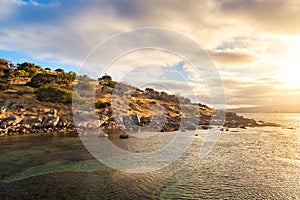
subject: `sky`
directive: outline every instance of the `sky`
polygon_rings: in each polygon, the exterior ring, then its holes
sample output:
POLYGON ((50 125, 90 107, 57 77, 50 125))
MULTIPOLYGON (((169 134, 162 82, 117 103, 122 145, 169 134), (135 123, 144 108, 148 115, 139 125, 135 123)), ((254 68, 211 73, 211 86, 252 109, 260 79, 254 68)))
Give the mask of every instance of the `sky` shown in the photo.
MULTIPOLYGON (((214 88, 212 82, 206 83, 208 79, 203 73, 194 70, 198 68, 179 55, 158 49, 134 51, 121 55, 111 63, 109 67, 98 65, 96 57, 92 62, 89 56, 101 44, 117 34, 145 27, 155 27, 179 33, 193 41, 203 49, 207 55, 204 59, 210 59, 219 73, 217 78, 222 80, 226 98, 227 109, 246 106, 300 104, 300 94, 300 0, 193 0, 153 0, 149 1, 133 0, 0 0, 0 57, 10 60, 15 64, 27 61, 35 63, 44 67, 57 68, 63 68, 68 71, 82 72, 83 66, 87 63, 96 67, 98 71, 109 73, 117 80, 134 84, 145 87, 149 85, 160 85, 160 89, 190 97, 193 101, 210 102, 214 88)), ((109 47, 107 51, 102 53, 109 57, 121 49, 120 43, 114 43, 114 47, 109 47)), ((171 43, 161 38, 161 46, 171 43)), ((185 53, 194 53, 186 45, 185 53)), ((135 41, 125 39, 127 43, 122 43, 123 46, 135 41)))

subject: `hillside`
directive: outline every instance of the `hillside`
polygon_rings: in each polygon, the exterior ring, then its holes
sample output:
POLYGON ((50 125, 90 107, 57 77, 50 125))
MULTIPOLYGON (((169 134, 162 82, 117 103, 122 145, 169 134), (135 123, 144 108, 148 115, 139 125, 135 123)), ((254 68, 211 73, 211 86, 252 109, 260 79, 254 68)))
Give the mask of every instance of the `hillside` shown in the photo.
MULTIPOLYGON (((81 116, 77 128, 93 128, 101 126, 104 130, 111 129, 130 129, 138 127, 150 129, 156 131, 172 131, 180 129, 208 129, 210 125, 211 114, 213 113, 213 109, 199 103, 194 105, 188 98, 180 96, 172 95, 149 88, 142 90, 126 84, 113 81, 111 77, 107 75, 102 77, 97 80, 93 80, 86 76, 79 76, 72 72, 67 73, 60 69, 52 70, 48 68, 44 69, 40 67, 28 62, 14 66, 3 59, 0 59, 2 64, 0 102, 0 135, 7 135, 22 134, 44 132, 61 132, 76 131, 72 115, 81 116), (87 102, 91 101, 96 107, 85 110, 75 110, 72 114, 72 99, 75 104, 84 106, 87 102), (90 120, 95 113, 98 117, 97 121, 90 120), (95 99, 90 98, 89 94, 95 94, 95 99), (75 84, 76 76, 78 84, 75 84), (73 91, 74 86, 77 91, 73 91)), ((224 126, 227 128, 233 128, 254 126, 275 125, 268 123, 258 123, 252 119, 247 119, 227 111, 224 126)))

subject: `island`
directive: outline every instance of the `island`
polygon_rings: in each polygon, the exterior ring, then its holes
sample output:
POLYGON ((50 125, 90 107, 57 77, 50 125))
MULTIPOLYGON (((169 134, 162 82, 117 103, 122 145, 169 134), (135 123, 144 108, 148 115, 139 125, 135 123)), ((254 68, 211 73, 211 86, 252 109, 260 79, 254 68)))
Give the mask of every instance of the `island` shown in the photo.
MULTIPOLYGON (((66 72, 62 69, 57 69, 43 68, 32 63, 26 62, 15 65, 5 59, 0 59, 0 136, 16 135, 34 133, 59 133, 76 132, 76 128, 91 126, 97 127, 98 126, 104 130, 129 129, 136 127, 149 127, 160 132, 182 130, 188 130, 207 129, 211 128, 211 117, 215 110, 201 103, 192 103, 190 99, 150 88, 140 89, 124 83, 114 81, 111 76, 107 75, 100 77, 96 80, 90 78, 86 75, 77 75, 74 71, 66 72), (84 92, 94 93, 93 106, 89 113, 83 112, 84 120, 76 126, 73 119, 74 112, 81 112, 72 110, 72 103, 83 104, 87 101, 84 92), (120 94, 123 95, 129 94, 128 101, 121 98, 116 102, 113 101, 113 96, 120 94), (88 115, 97 115, 99 119, 95 122, 89 122, 88 115), (184 115, 185 111, 189 115, 184 115)), ((226 112, 224 122, 222 127, 218 127, 221 131, 225 131, 231 128, 241 128, 263 126, 278 126, 280 125, 245 118, 233 112, 226 112)))

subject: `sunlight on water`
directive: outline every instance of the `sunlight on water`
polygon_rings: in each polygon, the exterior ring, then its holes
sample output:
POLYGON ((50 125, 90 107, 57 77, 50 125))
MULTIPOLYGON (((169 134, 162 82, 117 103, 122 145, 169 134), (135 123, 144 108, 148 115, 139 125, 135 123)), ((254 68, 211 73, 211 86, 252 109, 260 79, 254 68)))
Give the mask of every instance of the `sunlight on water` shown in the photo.
MULTIPOLYGON (((86 150, 78 137, 33 136, 13 137, 0 138, 0 196, 4 195, 10 199, 19 198, 25 193, 17 191, 26 191, 27 198, 61 195, 65 195, 69 197, 90 199, 113 198, 117 196, 124 199, 139 199, 143 198, 160 199, 294 199, 300 198, 300 149, 299 114, 245 114, 245 117, 252 117, 257 120, 269 121, 282 124, 282 127, 264 127, 241 129, 230 129, 230 131, 224 131, 210 154, 202 160, 197 156, 205 135, 194 136, 193 143, 185 154, 180 159, 163 169, 145 174, 132 174, 109 169, 104 165, 95 160, 86 150), (52 190, 59 185, 59 190, 52 190)), ((155 136, 150 140, 130 138, 126 140, 120 140, 117 134, 110 135, 110 139, 121 148, 134 152, 144 150, 151 150, 161 148, 162 142, 162 136, 173 136, 169 133, 161 133, 160 137, 155 136)))

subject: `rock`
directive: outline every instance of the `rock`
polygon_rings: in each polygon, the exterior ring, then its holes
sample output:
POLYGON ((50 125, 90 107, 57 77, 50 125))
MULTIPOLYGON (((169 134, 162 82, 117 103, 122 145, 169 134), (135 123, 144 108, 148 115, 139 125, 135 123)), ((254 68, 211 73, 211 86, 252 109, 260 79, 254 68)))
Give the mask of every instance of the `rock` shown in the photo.
POLYGON ((24 118, 24 119, 19 123, 23 125, 26 124, 32 124, 36 122, 37 121, 37 117, 33 116, 28 116, 24 118))
POLYGON ((187 130, 197 130, 197 126, 194 124, 188 124, 186 127, 187 130))
POLYGON ((98 137, 108 137, 108 134, 102 132, 102 133, 99 134, 98 137))
POLYGON ((6 129, 8 126, 6 122, 1 122, 0 127, 2 129, 6 129))
POLYGON ((123 130, 126 129, 126 128, 123 121, 123 117, 121 116, 115 116, 114 119, 115 122, 117 127, 123 130))
POLYGON ((50 112, 51 115, 56 116, 57 116, 58 112, 56 109, 52 109, 50 112))
POLYGON ((22 126, 19 130, 19 132, 18 130, 19 134, 27 134, 28 132, 26 127, 22 126))
POLYGON ((123 122, 126 128, 132 128, 132 122, 130 118, 128 117, 130 116, 123 116, 123 122))
POLYGON ((9 110, 9 106, 11 102, 11 101, 7 99, 1 102, 0 103, 0 113, 3 114, 9 110))
POLYGON ((129 135, 127 134, 122 134, 118 137, 121 139, 125 139, 129 138, 129 135))
POLYGON ((32 124, 33 129, 34 128, 38 128, 38 129, 42 128, 42 123, 40 122, 36 122, 32 124))
POLYGON ((209 127, 211 126, 203 125, 200 127, 204 130, 207 130, 211 128, 209 127))
POLYGON ((55 127, 58 123, 60 118, 58 117, 60 116, 56 116, 52 115, 52 116, 45 117, 45 119, 43 121, 43 125, 46 127, 55 127))
POLYGON ((140 126, 141 124, 140 118, 139 118, 138 114, 134 114, 132 118, 133 122, 137 125, 140 126))
POLYGON ((15 115, 13 116, 11 116, 3 120, 0 125, 0 128, 5 128, 9 126, 13 126, 16 125, 22 121, 23 120, 19 117, 15 115))

